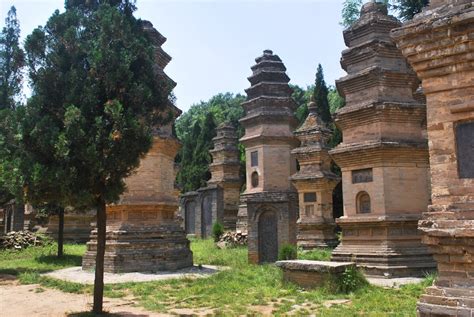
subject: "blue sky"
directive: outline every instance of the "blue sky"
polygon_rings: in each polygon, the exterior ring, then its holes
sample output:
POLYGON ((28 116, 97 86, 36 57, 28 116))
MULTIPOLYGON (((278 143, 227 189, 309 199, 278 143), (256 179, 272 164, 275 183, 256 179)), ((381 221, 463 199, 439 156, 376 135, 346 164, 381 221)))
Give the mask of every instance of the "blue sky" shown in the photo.
MULTIPOLYGON (((292 83, 304 86, 313 83, 317 64, 322 63, 327 83, 333 85, 335 80, 345 74, 339 63, 341 52, 345 47, 342 36, 342 28, 339 24, 343 0, 256 0, 250 1, 227 0, 201 1, 191 0, 138 0, 136 16, 151 21, 158 30, 168 39, 163 48, 174 58, 165 70, 178 84, 175 90, 178 107, 186 111, 191 104, 207 99, 220 92, 244 93, 249 84, 246 78, 251 74, 250 68, 254 63, 254 59, 261 54, 264 49, 270 49, 280 56, 285 64, 292 83)), ((11 5, 15 4, 22 31, 22 38, 31 33, 34 28, 44 24, 55 9, 63 10, 63 0, 0 0, 0 16, 2 24, 11 5)))

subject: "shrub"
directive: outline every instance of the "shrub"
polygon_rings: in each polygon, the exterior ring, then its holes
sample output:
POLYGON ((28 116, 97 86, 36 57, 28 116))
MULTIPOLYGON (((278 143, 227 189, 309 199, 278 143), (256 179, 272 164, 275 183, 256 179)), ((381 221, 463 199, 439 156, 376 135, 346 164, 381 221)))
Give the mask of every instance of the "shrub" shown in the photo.
POLYGON ((297 258, 297 250, 296 246, 289 244, 284 244, 279 251, 278 259, 281 260, 293 260, 297 258))
POLYGON ((357 268, 352 267, 346 269, 340 276, 334 279, 330 288, 334 291, 340 293, 349 293, 368 285, 368 282, 365 277, 357 268))
POLYGON ((212 230, 212 234, 215 242, 218 242, 220 238, 223 234, 224 233, 224 229, 222 224, 218 222, 215 222, 213 225, 212 230))

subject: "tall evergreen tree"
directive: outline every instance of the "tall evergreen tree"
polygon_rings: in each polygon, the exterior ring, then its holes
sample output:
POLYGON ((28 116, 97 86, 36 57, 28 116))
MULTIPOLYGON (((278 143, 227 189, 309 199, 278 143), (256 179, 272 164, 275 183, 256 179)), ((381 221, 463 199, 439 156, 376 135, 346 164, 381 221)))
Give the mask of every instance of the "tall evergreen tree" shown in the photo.
POLYGON ((315 85, 313 93, 313 98, 317 105, 318 105, 317 112, 320 117, 325 123, 329 125, 332 121, 329 104, 328 95, 329 91, 324 79, 323 69, 320 63, 318 65, 316 76, 315 85))
POLYGON ((17 104, 17 99, 20 95, 22 90, 22 70, 24 66, 24 53, 19 44, 20 30, 20 25, 16 13, 16 9, 13 5, 8 12, 7 18, 5 20, 5 25, 0 35, 0 110, 5 109, 15 109, 17 104))
POLYGON ((23 151, 22 166, 25 194, 30 201, 47 201, 80 208, 85 206, 97 209, 97 251, 95 275, 93 312, 101 314, 103 306, 103 283, 106 221, 106 204, 116 202, 125 189, 124 179, 132 173, 152 145, 151 126, 156 120, 156 115, 168 101, 169 91, 156 72, 153 47, 142 27, 142 23, 133 16, 135 5, 129 0, 67 0, 64 13, 55 12, 44 27, 37 28, 28 37, 25 45, 30 82, 32 86, 32 94, 22 116, 20 134, 23 151))
POLYGON ((16 109, 19 102, 18 100, 22 90, 22 70, 24 66, 24 53, 19 44, 20 30, 20 26, 16 14, 16 9, 13 5, 9 10, 5 21, 5 25, 0 34, 0 206, 15 199, 17 206, 22 206, 22 202, 21 181, 16 172, 18 163, 15 157, 18 151, 15 145, 17 119, 16 116, 16 109))

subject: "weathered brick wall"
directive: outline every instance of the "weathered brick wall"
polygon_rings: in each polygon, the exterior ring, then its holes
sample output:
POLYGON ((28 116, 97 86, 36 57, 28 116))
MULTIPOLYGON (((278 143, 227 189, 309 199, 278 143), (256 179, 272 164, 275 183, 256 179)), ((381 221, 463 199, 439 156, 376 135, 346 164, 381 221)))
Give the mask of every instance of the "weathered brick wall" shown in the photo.
POLYGON ((438 277, 433 286, 429 287, 418 303, 418 312, 420 316, 469 316, 474 314, 473 288, 474 284, 474 263, 472 259, 474 255, 474 177, 465 174, 469 174, 469 169, 462 171, 460 165, 461 160, 465 157, 468 164, 474 160, 474 129, 463 131, 468 135, 457 135, 457 126, 468 123, 474 124, 474 66, 473 62, 474 44, 474 8, 471 0, 432 0, 429 8, 392 34, 398 45, 422 80, 423 89, 427 97, 427 118, 431 171, 432 193, 432 203, 419 223, 419 227, 424 233, 423 241, 430 246, 438 265, 438 277))

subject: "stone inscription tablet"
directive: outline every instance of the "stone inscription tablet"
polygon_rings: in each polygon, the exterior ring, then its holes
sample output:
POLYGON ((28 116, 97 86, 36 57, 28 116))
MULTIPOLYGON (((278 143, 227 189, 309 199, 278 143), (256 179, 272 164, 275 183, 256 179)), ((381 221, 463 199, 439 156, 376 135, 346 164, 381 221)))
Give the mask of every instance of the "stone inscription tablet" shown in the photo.
POLYGON ((365 169, 357 170, 352 171, 352 182, 353 184, 360 183, 372 182, 373 181, 373 177, 372 170, 370 167, 369 169, 365 169))
POLYGON ((457 154, 459 177, 462 178, 474 178, 474 121, 470 122, 460 123, 456 125, 456 138, 457 154))

